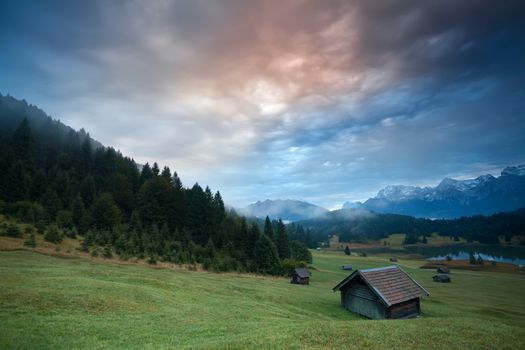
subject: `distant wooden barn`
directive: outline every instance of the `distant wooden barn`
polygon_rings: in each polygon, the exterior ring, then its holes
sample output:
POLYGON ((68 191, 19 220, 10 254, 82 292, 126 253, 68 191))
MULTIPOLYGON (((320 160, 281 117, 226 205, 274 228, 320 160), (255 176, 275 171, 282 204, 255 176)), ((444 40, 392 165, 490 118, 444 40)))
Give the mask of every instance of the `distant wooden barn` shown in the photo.
POLYGON ((310 274, 307 268, 295 268, 292 274, 292 278, 290 282, 290 283, 295 284, 299 284, 308 285, 309 283, 310 274))
POLYGON ((432 277, 434 282, 446 283, 450 283, 451 281, 450 276, 447 274, 438 274, 432 277))
POLYGON ((357 270, 350 275, 333 288, 333 291, 341 291, 341 305, 346 309, 355 312, 372 319, 394 319, 415 317, 421 314, 420 303, 420 297, 430 295, 427 291, 400 268, 397 266, 390 266, 386 267, 361 270, 357 270))
POLYGON ((451 272, 450 271, 448 267, 444 266, 440 267, 437 268, 437 273, 443 274, 447 274, 451 272))
POLYGON ((352 265, 342 265, 342 270, 346 270, 350 271, 354 269, 353 268, 352 265))

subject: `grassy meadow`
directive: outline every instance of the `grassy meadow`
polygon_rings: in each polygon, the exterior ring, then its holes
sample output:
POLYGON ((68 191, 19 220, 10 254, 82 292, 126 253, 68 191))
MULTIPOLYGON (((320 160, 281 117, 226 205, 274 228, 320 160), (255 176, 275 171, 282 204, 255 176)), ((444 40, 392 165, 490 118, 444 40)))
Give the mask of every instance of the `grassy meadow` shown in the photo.
POLYGON ((525 348, 525 275, 519 274, 488 272, 453 271, 451 284, 436 284, 430 281, 434 271, 419 269, 422 261, 400 260, 400 264, 432 294, 422 302, 423 316, 416 319, 371 321, 342 309, 339 303, 339 294, 331 291, 332 287, 348 274, 339 268, 344 263, 352 263, 357 269, 388 265, 386 258, 345 256, 340 253, 314 252, 314 268, 310 286, 291 285, 289 279, 238 274, 220 274, 180 269, 164 269, 77 258, 54 257, 24 250, 0 251, 0 349, 109 349, 120 348, 143 349, 236 349, 251 348, 274 349, 278 348, 297 349, 357 348, 378 349, 508 349, 525 348))

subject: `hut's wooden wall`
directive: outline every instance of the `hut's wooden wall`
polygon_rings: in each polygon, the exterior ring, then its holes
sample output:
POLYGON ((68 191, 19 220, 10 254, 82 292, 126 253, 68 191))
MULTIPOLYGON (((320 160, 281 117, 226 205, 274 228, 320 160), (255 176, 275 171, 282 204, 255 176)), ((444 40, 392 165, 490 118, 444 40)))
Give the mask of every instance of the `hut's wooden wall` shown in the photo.
POLYGON ((397 304, 391 306, 388 310, 388 318, 396 319, 397 318, 406 318, 418 316, 420 313, 420 308, 419 297, 414 299, 410 300, 397 304))

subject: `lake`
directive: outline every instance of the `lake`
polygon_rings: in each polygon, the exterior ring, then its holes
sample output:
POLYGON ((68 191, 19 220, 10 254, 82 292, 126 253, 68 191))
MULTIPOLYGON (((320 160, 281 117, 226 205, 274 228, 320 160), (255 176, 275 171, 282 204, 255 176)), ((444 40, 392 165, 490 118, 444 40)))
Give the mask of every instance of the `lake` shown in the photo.
POLYGON ((475 257, 481 256, 483 260, 509 263, 517 265, 525 265, 525 247, 517 246, 488 245, 486 244, 452 244, 454 245, 432 246, 423 246, 391 247, 384 247, 361 249, 354 249, 355 252, 366 252, 372 254, 410 254, 419 255, 429 260, 445 260, 448 255, 454 260, 468 260, 470 253, 474 253, 475 257))

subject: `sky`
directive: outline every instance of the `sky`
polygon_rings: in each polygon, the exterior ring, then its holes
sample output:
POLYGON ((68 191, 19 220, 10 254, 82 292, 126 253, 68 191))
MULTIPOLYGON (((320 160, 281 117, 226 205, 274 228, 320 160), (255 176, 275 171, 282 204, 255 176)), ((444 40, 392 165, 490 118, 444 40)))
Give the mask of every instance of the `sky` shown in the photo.
POLYGON ((177 171, 186 187, 196 182, 220 191, 228 204, 238 207, 269 198, 305 200, 334 210, 345 202, 370 198, 387 184, 436 185, 443 177, 468 178, 487 173, 498 174, 503 167, 525 163, 525 2, 471 0, 386 1, 204 0, 54 1, 0 0, 0 93, 24 99, 76 129, 85 128, 92 137, 143 164, 155 161, 177 171))

